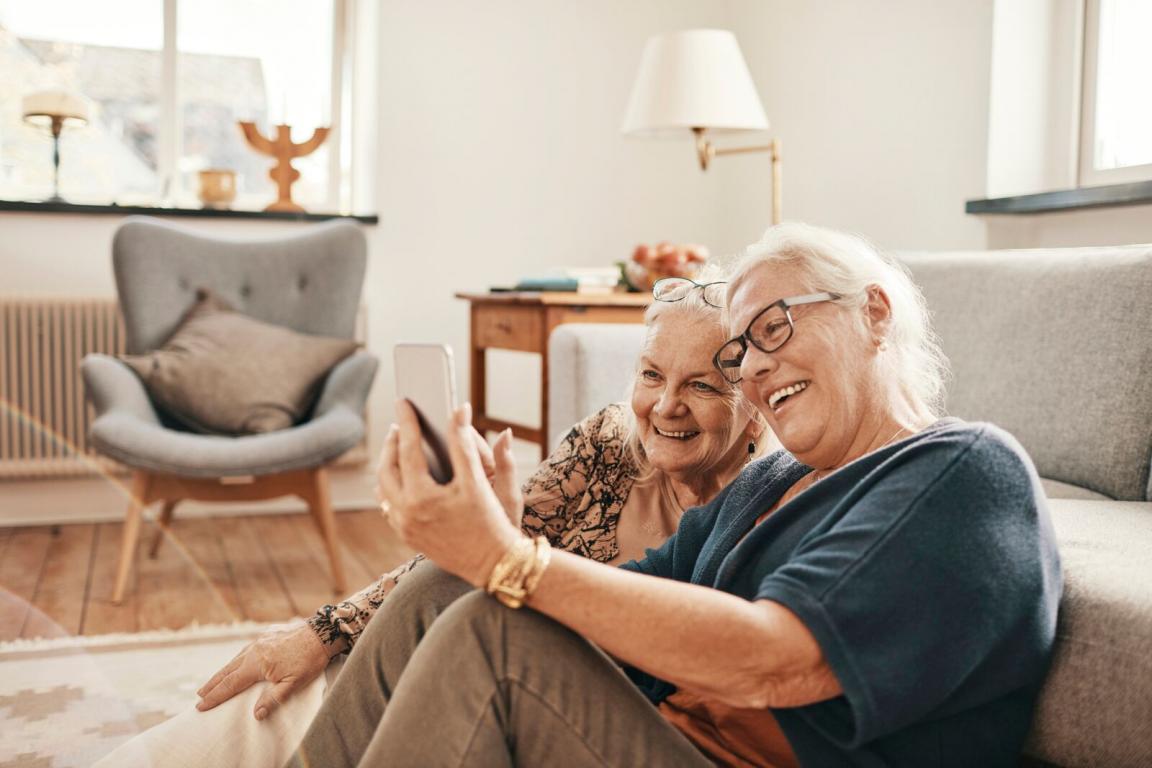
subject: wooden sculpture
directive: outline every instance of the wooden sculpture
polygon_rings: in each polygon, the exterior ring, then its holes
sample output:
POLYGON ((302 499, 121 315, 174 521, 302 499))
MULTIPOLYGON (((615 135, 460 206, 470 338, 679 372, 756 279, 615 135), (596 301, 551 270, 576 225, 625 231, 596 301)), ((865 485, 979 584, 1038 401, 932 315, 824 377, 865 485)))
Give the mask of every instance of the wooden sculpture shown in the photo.
POLYGON ((331 129, 327 127, 317 127, 310 139, 302 143, 293 143, 291 139, 291 127, 286 124, 276 124, 276 138, 272 140, 262 135, 254 122, 240 121, 239 124, 249 145, 260 152, 276 158, 277 163, 269 172, 269 176, 278 186, 278 199, 264 209, 268 211, 304 212, 304 208, 294 202, 291 197, 291 185, 300 178, 300 172, 291 166, 292 159, 309 155, 322 145, 331 129))

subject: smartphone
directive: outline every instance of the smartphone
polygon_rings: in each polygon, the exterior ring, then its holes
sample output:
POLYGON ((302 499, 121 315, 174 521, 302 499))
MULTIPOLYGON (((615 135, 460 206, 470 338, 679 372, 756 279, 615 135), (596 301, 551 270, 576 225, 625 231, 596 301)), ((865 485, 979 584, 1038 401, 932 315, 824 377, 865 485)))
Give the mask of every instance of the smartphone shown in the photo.
POLYGON ((453 474, 446 439, 448 432, 451 427, 456 400, 454 370, 452 351, 449 346, 441 344, 399 343, 394 348, 394 363, 397 397, 407 399, 416 411, 419 420, 424 450, 430 473, 437 482, 444 484, 451 480, 453 474))

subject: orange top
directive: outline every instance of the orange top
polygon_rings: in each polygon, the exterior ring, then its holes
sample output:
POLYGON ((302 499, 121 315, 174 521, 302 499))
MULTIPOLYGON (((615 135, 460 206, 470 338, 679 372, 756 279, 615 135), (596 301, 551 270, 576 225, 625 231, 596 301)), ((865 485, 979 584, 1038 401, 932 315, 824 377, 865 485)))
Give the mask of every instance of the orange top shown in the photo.
MULTIPOLYGON (((678 729, 703 753, 720 766, 735 768, 763 767, 772 768, 799 768, 799 761, 771 710, 732 707, 697 695, 685 690, 678 690, 659 705, 659 711, 667 721, 678 729)), ((759 525, 787 500, 790 494, 786 493, 780 500, 757 518, 755 525, 759 525)))
POLYGON ((770 709, 747 709, 732 707, 680 689, 659 705, 659 711, 665 719, 679 730, 704 754, 720 766, 735 768, 767 767, 772 768, 799 768, 799 761, 770 709))

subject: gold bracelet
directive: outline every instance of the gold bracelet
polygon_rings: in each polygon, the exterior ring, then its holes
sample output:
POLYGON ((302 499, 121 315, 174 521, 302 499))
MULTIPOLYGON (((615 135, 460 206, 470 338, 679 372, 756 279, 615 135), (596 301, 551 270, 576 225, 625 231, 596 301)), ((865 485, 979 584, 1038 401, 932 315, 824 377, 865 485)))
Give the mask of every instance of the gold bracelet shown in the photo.
POLYGON ((551 549, 546 538, 539 537, 534 541, 527 538, 520 539, 512 545, 493 569, 486 584, 486 592, 510 608, 520 608, 536 588, 550 560, 551 549))
POLYGON ((551 554, 551 548, 547 539, 543 536, 535 538, 534 563, 534 568, 527 576, 525 582, 526 597, 534 593, 544 573, 550 562, 551 554))
POLYGON ((534 550, 531 539, 521 538, 516 541, 506 552, 493 568, 486 585, 486 591, 501 600, 501 595, 507 594, 511 597, 515 597, 521 587, 524 573, 534 550))
POLYGON ((494 592, 499 585, 520 580, 519 573, 525 569, 530 558, 533 547, 531 540, 526 538, 521 538, 516 541, 506 552, 494 567, 488 579, 486 589, 490 593, 494 592))

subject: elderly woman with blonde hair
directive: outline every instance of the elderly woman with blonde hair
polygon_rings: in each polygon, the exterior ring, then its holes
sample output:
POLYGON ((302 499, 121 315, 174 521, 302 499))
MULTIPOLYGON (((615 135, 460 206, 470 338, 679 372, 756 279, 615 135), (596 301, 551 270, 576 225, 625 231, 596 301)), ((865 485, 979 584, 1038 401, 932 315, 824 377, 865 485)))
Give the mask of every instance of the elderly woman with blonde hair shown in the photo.
POLYGON ((516 529, 489 484, 469 435, 470 409, 460 408, 450 440, 456 478, 444 487, 428 478, 412 411, 399 407, 399 428, 386 439, 381 484, 394 530, 429 557, 400 586, 364 634, 291 764, 298 765, 700 765, 1013 766, 1024 741, 1053 646, 1061 573, 1044 495, 1031 462, 1014 438, 992 425, 939 417, 945 364, 931 333, 923 300, 903 269, 859 238, 793 223, 773 228, 745 254, 728 287, 729 341, 716 346, 714 367, 758 408, 785 448, 750 464, 709 503, 686 511, 668 542, 617 569, 573 555, 516 529))
MULTIPOLYGON (((521 489, 515 484, 509 434, 502 435, 491 451, 474 432, 471 439, 488 474, 500 473, 495 491, 509 509, 509 518, 526 536, 543 537, 551 547, 601 563, 616 564, 642 557, 646 548, 659 547, 676 528, 684 510, 706 503, 752 459, 776 445, 761 416, 711 364, 711 355, 724 338, 720 310, 725 288, 719 268, 708 267, 693 280, 665 280, 657 286, 645 317, 647 333, 627 403, 610 405, 576 425, 521 489)), ((270 632, 243 651, 202 686, 197 707, 127 743, 103 761, 107 765, 280 765, 298 744, 326 692, 329 661, 354 648, 366 628, 386 619, 380 613, 391 601, 391 593, 423 558, 418 556, 341 603, 322 607, 305 625, 270 632)))

